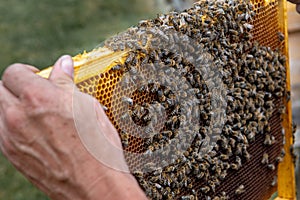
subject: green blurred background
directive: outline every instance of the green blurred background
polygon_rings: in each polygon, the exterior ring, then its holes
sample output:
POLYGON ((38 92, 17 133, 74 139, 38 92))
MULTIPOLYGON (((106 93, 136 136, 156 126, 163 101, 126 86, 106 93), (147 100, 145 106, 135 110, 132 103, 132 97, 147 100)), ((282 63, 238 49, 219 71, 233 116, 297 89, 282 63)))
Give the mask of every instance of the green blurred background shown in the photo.
MULTIPOLYGON (((0 0, 0 75, 8 65, 16 62, 27 63, 42 68, 46 67, 53 64, 57 58, 63 54, 69 54, 73 56, 86 50, 90 50, 97 46, 107 38, 133 25, 137 24, 139 20, 155 17, 160 11, 153 1, 141 0, 0 0)), ((0 153, 0 200, 43 200, 48 198, 36 189, 4 159, 0 153)))

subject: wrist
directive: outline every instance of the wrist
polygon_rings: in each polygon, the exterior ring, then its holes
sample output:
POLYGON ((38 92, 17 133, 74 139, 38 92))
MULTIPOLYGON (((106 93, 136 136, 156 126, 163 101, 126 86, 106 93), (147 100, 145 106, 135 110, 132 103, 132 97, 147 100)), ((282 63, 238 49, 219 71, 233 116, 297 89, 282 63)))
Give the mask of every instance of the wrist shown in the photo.
POLYGON ((88 200, 93 200, 104 199, 115 200, 123 199, 138 200, 147 199, 146 196, 139 186, 137 182, 133 176, 129 173, 120 172, 112 169, 109 169, 106 174, 102 174, 101 178, 100 178, 96 181, 94 183, 89 190, 88 200))
POLYGON ((140 187, 137 182, 135 178, 129 173, 119 171, 108 167, 104 165, 98 161, 94 159, 81 160, 82 165, 77 165, 80 169, 77 170, 80 171, 74 181, 79 184, 81 189, 80 189, 84 194, 84 199, 89 200, 107 200, 105 199, 112 200, 127 199, 134 200, 147 199, 145 194, 140 187))

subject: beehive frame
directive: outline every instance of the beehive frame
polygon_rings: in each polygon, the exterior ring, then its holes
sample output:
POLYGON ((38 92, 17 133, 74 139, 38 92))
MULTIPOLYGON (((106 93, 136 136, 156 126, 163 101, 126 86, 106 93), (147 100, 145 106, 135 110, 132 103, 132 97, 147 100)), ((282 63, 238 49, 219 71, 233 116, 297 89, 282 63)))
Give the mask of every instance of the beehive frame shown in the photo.
MULTIPOLYGON (((283 116, 283 127, 286 133, 286 144, 284 148, 287 153, 283 162, 279 164, 278 175, 278 196, 277 200, 289 199, 296 199, 295 175, 294 166, 293 156, 290 151, 294 143, 293 139, 292 122, 292 112, 291 101, 285 102, 286 106, 286 112, 283 116)), ((289 55, 288 42, 288 35, 287 12, 287 1, 281 0, 279 3, 279 14, 278 18, 280 22, 282 32, 285 34, 285 46, 283 51, 287 57, 287 65, 286 63, 287 71, 287 90, 289 91, 291 90, 290 75, 289 55)))
MULTIPOLYGON (((278 184, 277 188, 278 194, 277 200, 287 199, 285 200, 295 199, 295 180, 294 173, 293 156, 290 150, 293 143, 292 128, 291 101, 285 102, 286 106, 286 112, 283 116, 283 125, 282 125, 285 130, 286 143, 284 148, 286 153, 285 157, 283 162, 279 164, 278 169, 278 184)), ((115 62, 121 60, 127 56, 127 52, 122 52, 116 53, 112 51, 105 48, 101 48, 93 51, 89 53, 85 53, 74 57, 75 65, 75 83, 79 83, 90 78, 97 74, 100 74, 108 70, 113 66, 115 62)), ((267 5, 271 3, 278 2, 278 15, 277 17, 280 30, 285 36, 285 42, 282 51, 287 57, 286 72, 287 70, 287 91, 290 91, 290 72, 288 60, 288 51, 287 14, 287 4, 286 0, 281 0, 277 1, 273 0, 254 0, 251 2, 255 5, 259 5, 263 4, 267 5)), ((47 77, 52 69, 50 67, 39 74, 43 76, 47 77)), ((83 92, 89 93, 89 91, 87 90, 83 92)))

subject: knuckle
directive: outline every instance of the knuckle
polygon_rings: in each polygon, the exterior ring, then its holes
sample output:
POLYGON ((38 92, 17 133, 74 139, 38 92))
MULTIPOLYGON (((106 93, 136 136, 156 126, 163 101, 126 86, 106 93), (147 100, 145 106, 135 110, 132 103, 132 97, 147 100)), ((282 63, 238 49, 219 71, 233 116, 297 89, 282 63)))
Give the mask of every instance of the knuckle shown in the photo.
POLYGON ((46 95, 42 91, 37 88, 27 87, 23 89, 22 96, 22 100, 23 110, 25 114, 26 112, 26 117, 31 118, 39 117, 45 115, 50 109, 51 111, 51 106, 55 98, 53 95, 49 95, 52 93, 48 90, 46 95))

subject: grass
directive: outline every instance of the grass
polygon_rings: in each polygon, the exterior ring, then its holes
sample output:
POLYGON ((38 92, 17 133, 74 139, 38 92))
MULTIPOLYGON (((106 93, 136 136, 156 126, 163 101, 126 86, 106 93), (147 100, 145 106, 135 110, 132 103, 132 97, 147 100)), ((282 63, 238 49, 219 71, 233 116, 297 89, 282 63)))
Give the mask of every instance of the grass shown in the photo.
POLYGON ((47 200, 50 199, 43 194, 43 193, 36 189, 19 173, 6 161, 2 155, 0 155, 0 199, 7 200, 23 200, 27 199, 40 200, 47 200))
MULTIPOLYGON (((0 0, 0 75, 8 65, 16 62, 27 63, 42 68, 52 65, 59 56, 63 54, 75 55, 85 50, 90 50, 97 46, 106 38, 126 29, 128 27, 135 24, 140 20, 155 16, 156 12, 147 0, 60 0, 4 0, 0 0)), ((36 189, 19 173, 14 169, 4 157, 0 153, 0 199, 11 200, 43 200, 48 198, 36 189)))
POLYGON ((21 1, 17 0, 0 0, 0 42, 1 46, 0 51, 0 63, 2 68, 14 62, 23 62, 33 64, 39 67, 44 67, 51 64, 62 54, 70 54, 74 55, 81 52, 85 49, 89 50, 93 48, 110 36, 124 30, 128 27, 137 23, 141 19, 152 17, 154 14, 148 7, 142 5, 147 1, 131 0, 112 0, 108 1, 104 0, 45 0, 41 1, 37 0, 25 0, 21 1))

